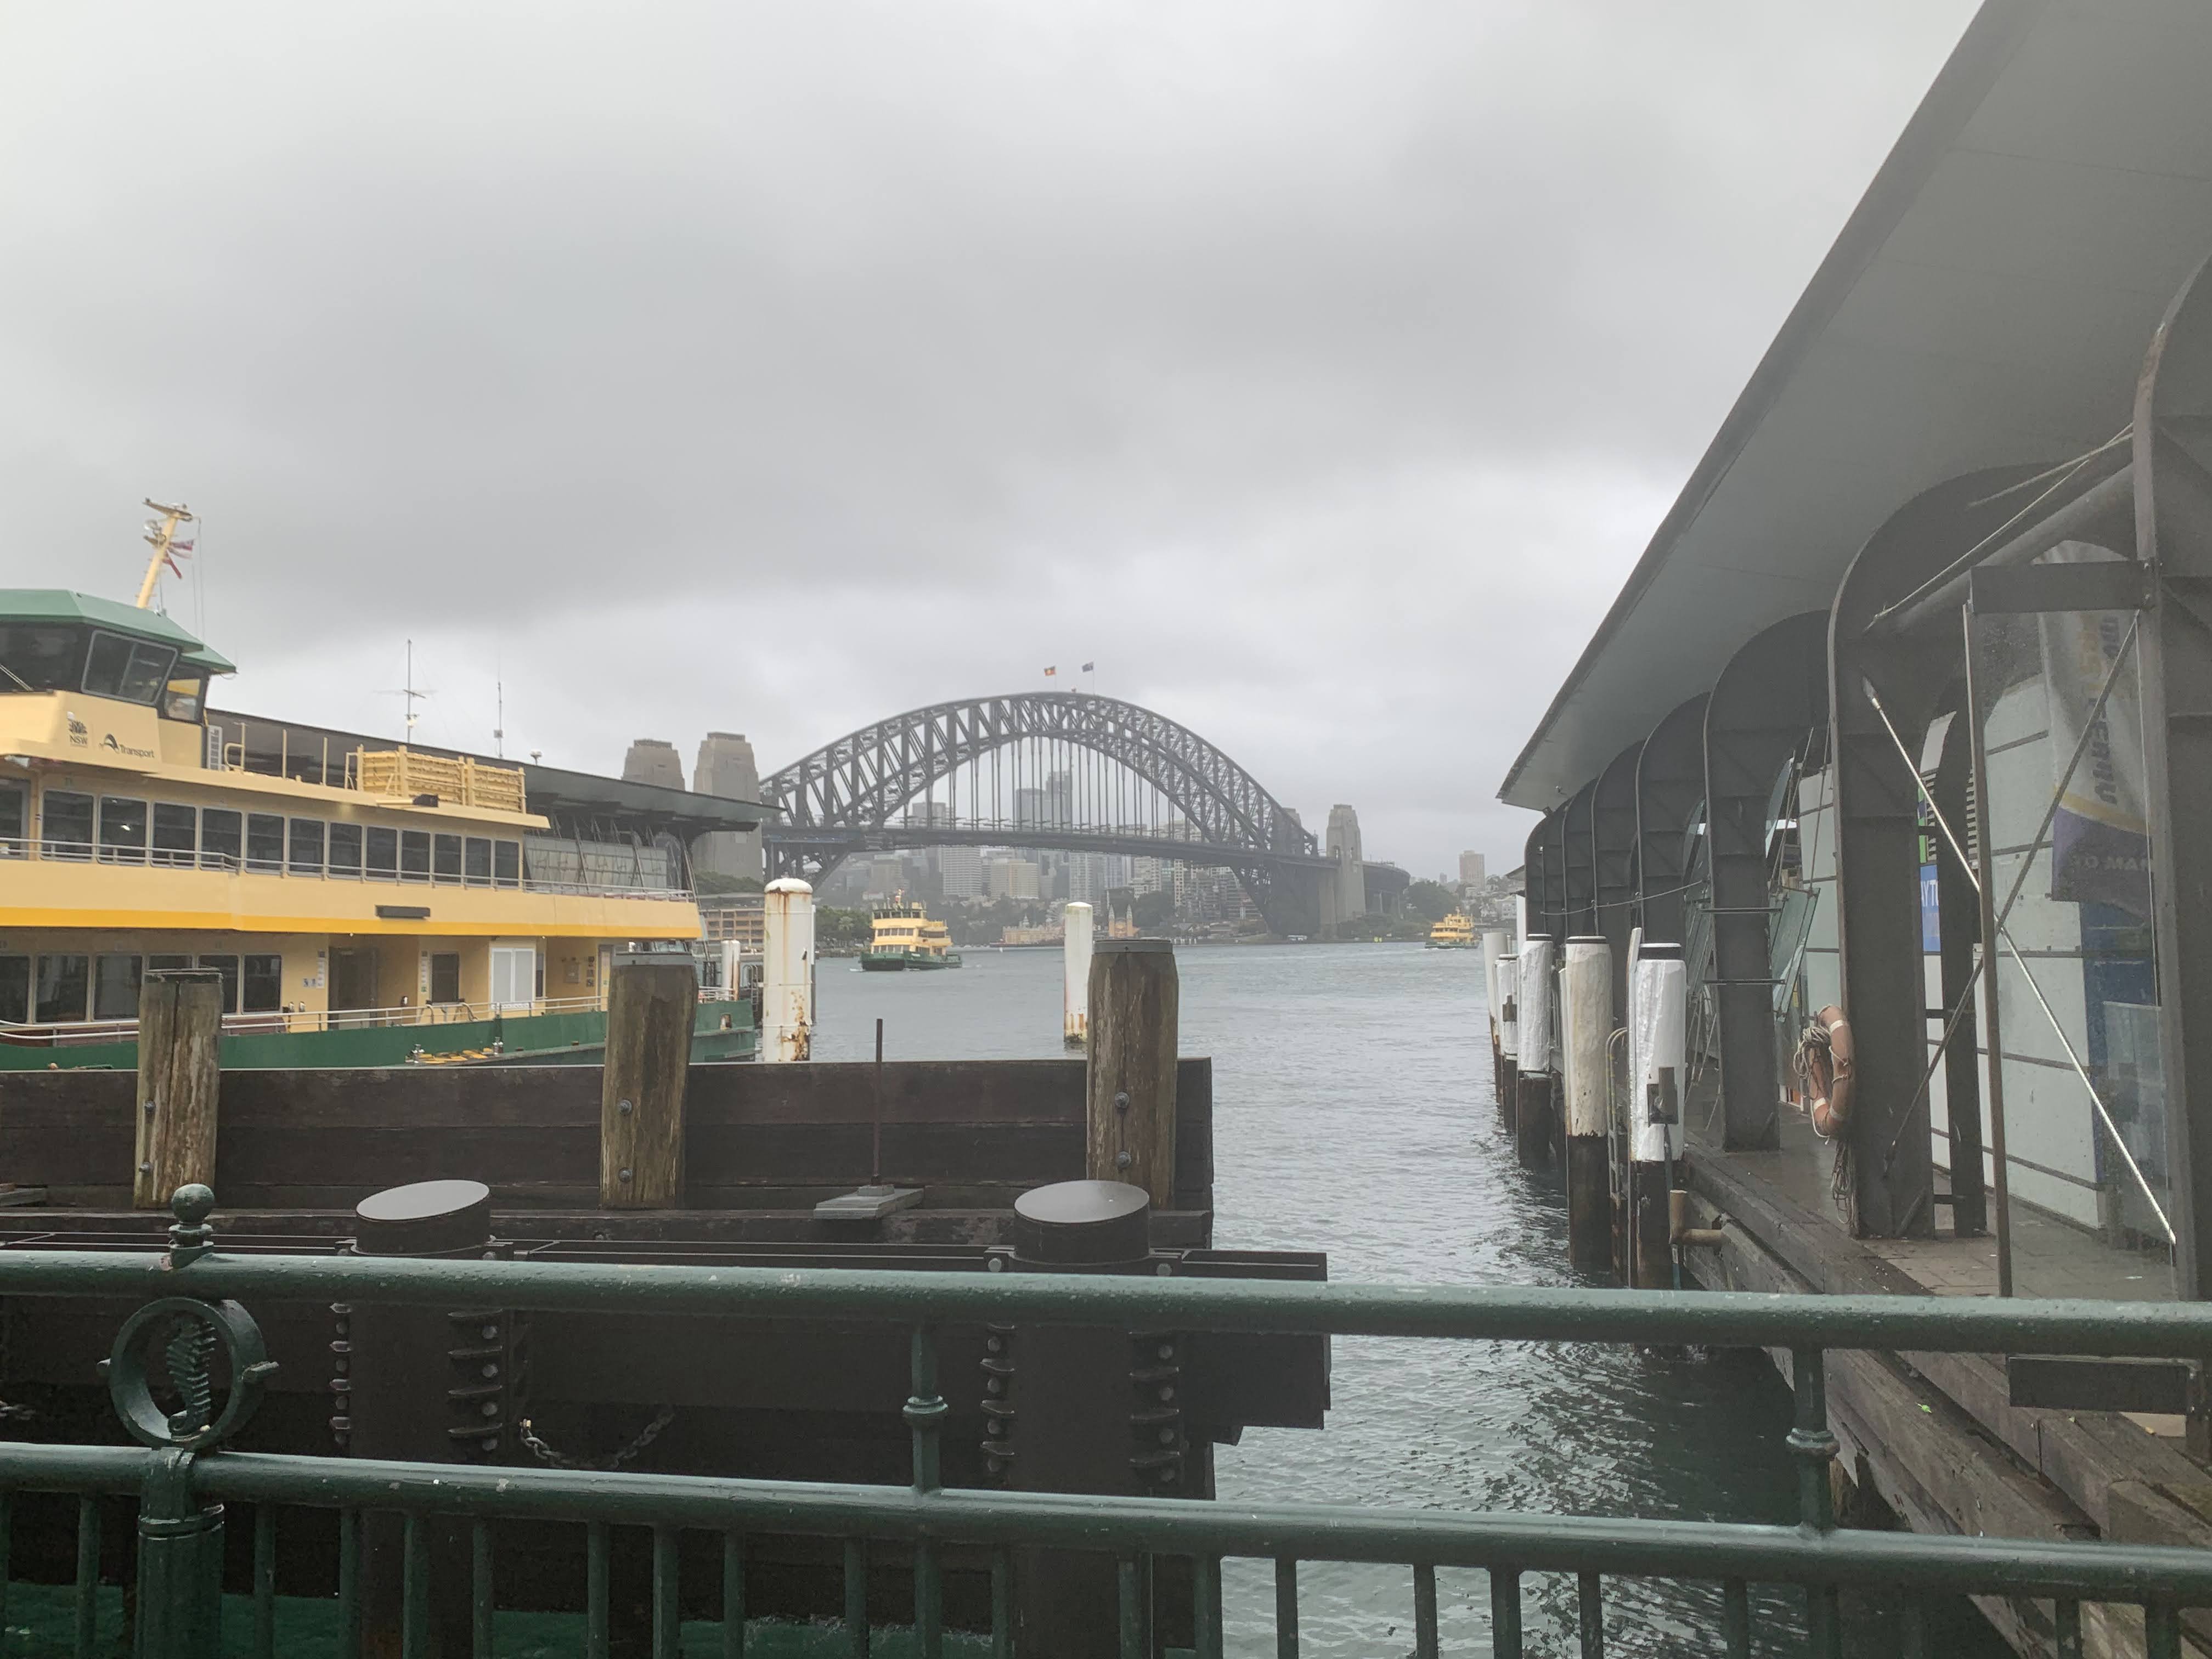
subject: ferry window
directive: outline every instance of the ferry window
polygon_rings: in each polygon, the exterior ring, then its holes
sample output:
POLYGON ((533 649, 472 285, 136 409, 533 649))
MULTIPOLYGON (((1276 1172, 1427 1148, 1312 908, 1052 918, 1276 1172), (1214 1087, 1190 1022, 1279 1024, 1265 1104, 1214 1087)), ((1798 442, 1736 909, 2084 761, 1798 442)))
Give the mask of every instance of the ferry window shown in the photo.
POLYGON ((205 671, 181 670, 168 678, 161 700, 161 711, 163 716, 173 720, 198 722, 201 716, 208 680, 205 671))
POLYGON ((147 971, 160 971, 188 969, 191 965, 191 958, 186 954, 152 954, 146 958, 147 971))
POLYGON ((247 870, 265 872, 282 872, 284 856, 285 820, 277 814, 248 813, 246 819, 246 864, 247 870))
POLYGON ((496 884, 507 887, 515 887, 520 885, 520 842, 510 841, 500 841, 494 843, 494 878, 496 884))
POLYGON ((94 798, 89 795, 48 789, 43 795, 42 854, 50 859, 88 859, 93 843, 94 798))
POLYGON ((365 859, 367 873, 372 878, 390 880, 397 878, 398 854, 398 836, 397 831, 389 828, 369 826, 365 830, 365 859))
POLYGON ((142 961, 137 955, 105 954, 96 957, 94 985, 94 1019, 136 1019, 138 1013, 142 961))
POLYGON ((82 687, 87 693, 149 705, 156 701, 178 658, 176 649, 97 630, 93 635, 82 687))
POLYGON ((325 824, 319 820, 294 818, 289 821, 289 869, 295 874, 322 874, 324 861, 325 824))
POLYGON ((157 802, 152 809, 152 861, 157 865, 189 868, 195 863, 198 842, 198 811, 191 806, 157 802))
POLYGON ((358 877, 362 872, 362 827, 357 824, 338 823, 331 824, 328 830, 328 866, 331 875, 358 877))
POLYGON ((492 845, 488 838, 467 837, 464 848, 464 872, 466 881, 471 884, 479 885, 489 884, 492 878, 492 845))
POLYGON ((18 625, 0 627, 0 692, 40 691, 76 689, 85 653, 83 630, 66 626, 18 625))
POLYGON ((32 977, 32 957, 24 956, 0 956, 0 1023, 25 1024, 29 1019, 32 977))
POLYGON ((402 878, 407 880, 428 880, 430 872, 430 837, 428 832, 405 830, 400 833, 401 852, 400 867, 402 878))
POLYGON ((460 956, 457 953, 437 952, 429 956, 429 985, 428 1001, 433 1004, 453 1004, 462 1001, 460 988, 460 956))
POLYGON ((221 978, 221 1001, 222 1012, 228 1015, 239 1012, 240 958, 236 956, 203 955, 198 957, 197 964, 199 968, 217 970, 221 978))
POLYGON ((210 807, 201 812, 200 861, 202 868, 239 869, 242 860, 242 815, 236 810, 210 807))
POLYGON ((463 855, 462 837, 454 835, 439 834, 434 837, 434 873, 437 879, 459 881, 462 876, 463 855))
POLYGON ((24 784, 14 782, 0 782, 0 856, 20 857, 25 853, 24 838, 27 831, 28 790, 24 784))
POLYGON ((148 837, 148 803, 142 799, 101 797, 99 805, 100 857, 103 862, 144 863, 148 837))
POLYGON ((40 955, 36 977, 34 1018, 40 1024, 83 1020, 87 1016, 90 957, 81 954, 40 955))
POLYGON ((276 1012, 281 1008, 283 999, 283 957, 277 954, 245 955, 241 983, 243 1012, 276 1012))

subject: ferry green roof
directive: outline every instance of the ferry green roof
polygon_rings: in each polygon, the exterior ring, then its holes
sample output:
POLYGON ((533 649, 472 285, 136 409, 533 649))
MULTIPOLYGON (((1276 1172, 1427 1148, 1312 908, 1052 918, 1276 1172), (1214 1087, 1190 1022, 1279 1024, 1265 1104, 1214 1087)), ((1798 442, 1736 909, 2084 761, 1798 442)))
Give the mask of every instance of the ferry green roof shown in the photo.
POLYGON ((166 615, 106 599, 58 589, 0 589, 0 622, 82 623, 175 647, 185 662, 217 674, 235 672, 234 665, 178 626, 166 615))

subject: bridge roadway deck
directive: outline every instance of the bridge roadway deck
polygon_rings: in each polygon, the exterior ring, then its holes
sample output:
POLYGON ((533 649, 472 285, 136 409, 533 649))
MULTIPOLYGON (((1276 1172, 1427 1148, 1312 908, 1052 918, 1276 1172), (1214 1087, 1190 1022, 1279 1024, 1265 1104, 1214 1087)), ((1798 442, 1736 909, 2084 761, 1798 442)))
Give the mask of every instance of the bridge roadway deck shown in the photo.
MULTIPOLYGON (((1832 1410, 1853 1489, 1839 1492, 1839 1510, 1862 1524, 1901 1524, 1917 1531, 2039 1538, 2087 1537, 2212 1548, 2212 1474, 2184 1453, 2179 1418, 2012 1407, 2002 1359, 1980 1356, 1836 1353, 1828 1359, 1832 1410)), ((1688 1271, 1707 1288, 1826 1293, 1970 1296, 1995 1294, 1995 1248, 1990 1238, 1862 1240, 1848 1236, 1829 1196, 1829 1154, 1797 1106, 1784 1104, 1780 1151, 1734 1153, 1693 1143, 1685 1164, 1698 1226, 1725 1214, 1726 1244, 1686 1251, 1688 1271)), ((2130 1278, 2124 1261, 2071 1229, 2015 1210, 2016 1269, 2042 1293, 2135 1299, 2157 1291, 2151 1275, 2130 1278)), ((2048 1604, 1984 1604, 1994 1625, 2023 1654, 2054 1653, 2048 1604)), ((2085 1619, 2106 1618, 2101 1635, 2085 1629, 2091 1652, 2142 1653, 2141 1620, 2123 1610, 2085 1609, 2085 1619)), ((2189 1616, 2194 1651, 2212 1652, 2212 1622, 2189 1616)), ((1776 1353, 1777 1368, 1788 1378, 1789 1355, 1776 1353)))

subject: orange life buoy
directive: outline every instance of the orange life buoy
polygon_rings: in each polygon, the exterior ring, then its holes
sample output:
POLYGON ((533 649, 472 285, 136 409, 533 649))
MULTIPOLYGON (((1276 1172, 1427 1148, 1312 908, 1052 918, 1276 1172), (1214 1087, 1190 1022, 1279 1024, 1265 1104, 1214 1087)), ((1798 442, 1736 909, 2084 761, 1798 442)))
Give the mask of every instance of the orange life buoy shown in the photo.
POLYGON ((1808 1108, 1814 1127, 1823 1138, 1832 1138, 1849 1121, 1852 1101, 1855 1066, 1852 1037, 1848 1022, 1840 1008, 1831 1005, 1820 1009, 1800 1046, 1800 1067, 1807 1088, 1808 1108))

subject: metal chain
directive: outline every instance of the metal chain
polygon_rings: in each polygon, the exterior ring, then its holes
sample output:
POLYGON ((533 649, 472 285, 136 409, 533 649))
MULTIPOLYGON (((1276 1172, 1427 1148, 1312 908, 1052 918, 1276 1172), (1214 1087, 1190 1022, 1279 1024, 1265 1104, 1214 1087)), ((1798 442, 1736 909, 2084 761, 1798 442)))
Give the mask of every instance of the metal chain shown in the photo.
POLYGON ((661 1407, 651 1422, 627 1445, 610 1458, 601 1461, 570 1457, 555 1449, 534 1432, 532 1419, 525 1418, 519 1420, 520 1437, 523 1443, 538 1460, 553 1468, 600 1472, 617 1471, 637 1457, 653 1443, 672 1420, 675 1414, 672 1406, 661 1407))

